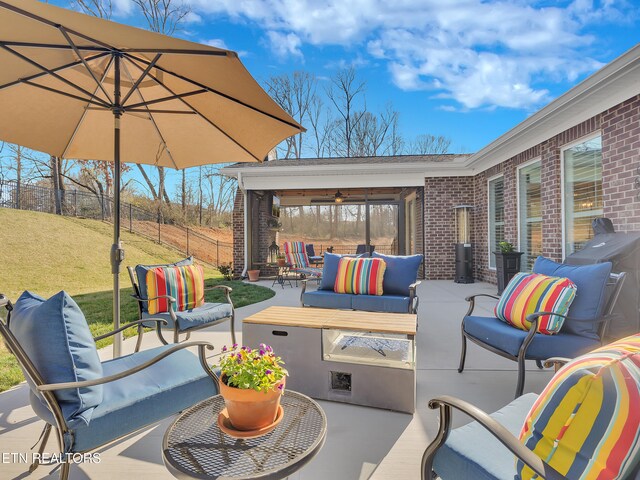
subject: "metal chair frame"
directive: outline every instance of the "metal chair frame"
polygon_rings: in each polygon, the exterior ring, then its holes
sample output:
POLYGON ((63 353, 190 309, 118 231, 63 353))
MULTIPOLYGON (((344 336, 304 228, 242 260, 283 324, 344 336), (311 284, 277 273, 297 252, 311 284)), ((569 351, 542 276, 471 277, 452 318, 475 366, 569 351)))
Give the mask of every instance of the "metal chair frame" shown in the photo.
MULTIPOLYGON (((515 399, 523 394, 525 378, 525 360, 527 360, 527 350, 535 338, 539 316, 551 314, 548 312, 537 312, 526 317, 531 324, 528 333, 519 349, 518 355, 514 356, 482 341, 466 333, 464 327, 464 318, 472 314, 475 307, 475 299, 479 297, 489 297, 497 300, 501 297, 487 294, 478 294, 466 298, 470 305, 461 324, 462 347, 458 372, 460 373, 464 370, 467 346, 467 339, 476 344, 496 354, 514 361, 518 363, 518 378, 516 388, 515 399)), ((570 321, 594 324, 599 324, 598 333, 601 342, 605 336, 608 325, 612 317, 612 312, 621 290, 626 274, 627 273, 611 273, 605 287, 611 291, 608 298, 602 317, 594 320, 584 320, 570 319, 570 321)), ((538 368, 543 368, 542 359, 535 359, 538 368)), ((566 319, 565 315, 559 315, 566 319)))
MULTIPOLYGON (((185 348, 198 347, 199 362, 209 377, 217 384, 218 380, 216 375, 207 363, 206 350, 214 350, 213 344, 201 341, 187 342, 172 347, 144 363, 130 369, 108 376, 92 380, 47 384, 41 374, 10 330, 11 314, 13 306, 9 299, 4 295, 0 294, 0 307, 4 307, 7 311, 7 317, 5 322, 0 317, 0 334, 4 339, 8 349, 16 358, 26 375, 36 387, 44 399, 55 420, 55 425, 46 424, 36 445, 40 441, 39 455, 29 468, 29 472, 33 472, 42 462, 39 461, 50 436, 52 427, 55 427, 56 436, 63 461, 60 464, 60 480, 66 480, 69 475, 70 464, 67 460, 67 454, 74 453, 85 453, 89 451, 75 451, 71 448, 66 452, 64 439, 68 434, 72 439, 73 433, 66 423, 62 410, 54 392, 58 390, 75 389, 100 385, 119 380, 143 370, 151 366, 170 355, 185 348)), ((139 327, 144 322, 166 323, 166 319, 150 319, 139 320, 124 325, 117 329, 94 338, 94 342, 109 337, 131 327, 139 327)), ((116 440, 115 438, 90 450, 95 450, 116 440)), ((151 424, 161 419, 156 419, 151 424)))
MULTIPOLYGON (((169 313, 173 321, 173 343, 179 343, 179 334, 186 334, 185 341, 189 340, 191 332, 223 323, 228 320, 230 321, 230 331, 232 344, 236 344, 235 323, 235 309, 230 294, 233 289, 225 285, 221 285, 205 288, 204 292, 215 290, 223 290, 227 302, 231 307, 231 316, 222 318, 215 321, 182 330, 179 328, 179 324, 174 307, 176 303, 176 299, 168 295, 162 295, 150 298, 144 298, 141 296, 136 274, 133 267, 127 265, 127 268, 134 292, 133 297, 137 303, 139 319, 141 322, 138 326, 138 337, 135 349, 137 353, 141 345, 145 326, 144 325, 148 319, 143 319, 143 304, 153 300, 165 298, 169 301, 169 313)), ((162 325, 156 321, 155 329, 158 337, 162 344, 166 345, 169 344, 162 334, 162 325)))

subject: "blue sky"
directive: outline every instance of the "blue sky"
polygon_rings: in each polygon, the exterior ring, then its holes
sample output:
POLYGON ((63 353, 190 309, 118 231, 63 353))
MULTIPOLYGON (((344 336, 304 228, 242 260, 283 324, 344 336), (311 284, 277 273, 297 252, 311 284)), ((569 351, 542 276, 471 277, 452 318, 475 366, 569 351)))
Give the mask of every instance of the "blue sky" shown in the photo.
MULTIPOLYGON (((339 68, 352 64, 367 85, 366 99, 369 110, 380 111, 389 100, 400 114, 401 132, 408 139, 424 133, 451 137, 453 152, 476 151, 637 43, 640 5, 638 0, 564 1, 392 0, 188 0, 193 11, 177 36, 238 51, 244 64, 261 83, 271 76, 301 70, 315 74, 323 86, 339 68)), ((116 21, 144 27, 144 19, 136 15, 130 0, 114 0, 116 21)), ((66 7, 70 2, 54 1, 66 7)))

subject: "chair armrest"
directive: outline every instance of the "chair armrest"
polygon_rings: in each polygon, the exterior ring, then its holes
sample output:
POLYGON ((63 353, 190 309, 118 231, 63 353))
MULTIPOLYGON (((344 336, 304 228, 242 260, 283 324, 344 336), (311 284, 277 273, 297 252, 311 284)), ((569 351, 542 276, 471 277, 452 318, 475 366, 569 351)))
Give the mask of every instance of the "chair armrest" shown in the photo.
POLYGON ((208 342, 200 341, 194 341, 192 342, 187 342, 173 346, 150 360, 130 369, 108 376, 92 380, 39 385, 36 387, 40 391, 51 391, 69 389, 82 388, 100 385, 118 380, 139 372, 149 367, 170 355, 180 350, 196 346, 199 347, 199 351, 201 363, 203 362, 204 350, 213 350, 214 346, 208 342))
POLYGON ((204 291, 209 291, 217 289, 222 290, 228 293, 232 292, 233 290, 234 289, 230 287, 225 285, 217 285, 213 286, 204 288, 204 291))
MULTIPOLYGON (((430 409, 440 409, 440 430, 435 440, 428 447, 423 458, 423 467, 431 468, 433 457, 440 446, 445 442, 450 430, 450 423, 453 408, 461 411, 468 415, 488 431, 519 459, 536 473, 546 480, 560 480, 565 478, 525 446, 508 430, 485 412, 469 403, 451 396, 442 396, 430 400, 428 405, 430 409)), ((423 471, 423 478, 431 478, 424 476, 431 473, 423 471)))
POLYGON ((144 323, 152 322, 161 323, 166 326, 168 322, 166 320, 162 319, 146 318, 148 319, 134 321, 121 326, 117 329, 93 338, 94 341, 98 341, 116 334, 129 328, 137 325, 141 325, 144 323))
POLYGON ((494 295, 488 294, 475 294, 477 295, 472 295, 465 298, 466 301, 469 302, 469 307, 465 315, 465 316, 469 316, 472 314, 475 307, 475 299, 478 297, 486 297, 491 298, 497 300, 499 300, 500 297, 494 295))
POLYGON ((417 314, 417 311, 419 303, 419 298, 416 291, 418 284, 419 286, 422 282, 418 280, 409 286, 409 313, 417 314))

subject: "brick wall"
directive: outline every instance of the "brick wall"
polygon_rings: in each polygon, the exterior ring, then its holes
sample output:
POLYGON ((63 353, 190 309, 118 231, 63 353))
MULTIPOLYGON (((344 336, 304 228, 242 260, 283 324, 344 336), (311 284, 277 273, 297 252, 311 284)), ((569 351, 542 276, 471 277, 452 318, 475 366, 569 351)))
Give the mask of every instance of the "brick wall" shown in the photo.
POLYGON ((473 177, 430 177, 425 179, 424 198, 425 211, 424 218, 425 236, 424 234, 425 250, 426 274, 427 279, 453 279, 455 271, 455 258, 454 251, 455 233, 454 206, 462 204, 474 204, 473 177))
POLYGON ((238 188, 236 192, 232 217, 233 231, 233 270, 234 276, 241 276, 244 266, 244 193, 238 188))

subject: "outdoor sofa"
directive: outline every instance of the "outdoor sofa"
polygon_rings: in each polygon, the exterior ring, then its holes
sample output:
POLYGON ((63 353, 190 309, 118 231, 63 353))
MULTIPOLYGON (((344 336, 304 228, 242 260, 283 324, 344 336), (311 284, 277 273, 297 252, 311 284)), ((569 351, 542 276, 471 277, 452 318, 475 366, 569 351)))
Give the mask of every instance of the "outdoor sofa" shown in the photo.
POLYGON ((303 307, 362 310, 367 311, 393 313, 417 313, 419 299, 416 292, 417 287, 420 283, 417 279, 418 270, 423 259, 423 255, 400 256, 386 255, 373 251, 372 258, 379 258, 385 261, 386 265, 383 280, 383 295, 358 295, 334 292, 336 276, 338 272, 338 264, 342 256, 337 254, 325 253, 322 277, 319 287, 314 291, 306 291, 306 282, 303 281, 300 300, 303 307))

